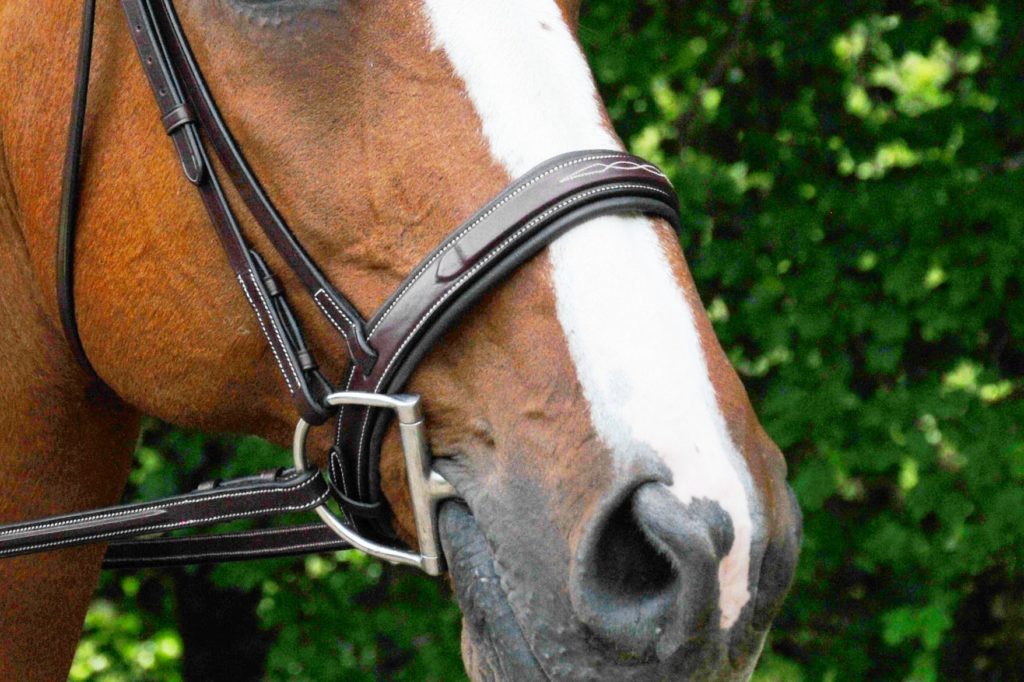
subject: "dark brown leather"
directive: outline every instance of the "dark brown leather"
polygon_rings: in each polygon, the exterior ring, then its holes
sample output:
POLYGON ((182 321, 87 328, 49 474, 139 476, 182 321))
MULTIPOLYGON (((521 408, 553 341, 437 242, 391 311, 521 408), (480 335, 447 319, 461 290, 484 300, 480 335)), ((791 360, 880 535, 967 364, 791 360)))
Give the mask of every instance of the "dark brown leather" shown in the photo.
POLYGON ((133 569, 154 566, 166 566, 216 563, 301 555, 350 549, 350 545, 321 523, 231 533, 137 540, 129 543, 116 543, 109 545, 103 563, 104 568, 133 569))
MULTIPOLYGON (((351 360, 344 388, 379 393, 397 393, 431 347, 486 292, 566 230, 601 214, 632 212, 660 216, 679 228, 677 199, 673 188, 656 166, 622 151, 577 151, 546 161, 509 186, 429 253, 368 323, 312 261, 269 199, 222 118, 197 65, 170 0, 121 0, 131 35, 187 180, 197 187, 226 256, 255 315, 301 418, 318 425, 332 416, 323 399, 333 388, 318 368, 284 292, 264 259, 250 247, 228 202, 207 148, 213 150, 254 219, 345 342, 351 360)), ((315 506, 326 499, 327 488, 320 474, 299 474, 285 480, 245 479, 176 498, 0 527, 0 557, 122 537, 315 506), (270 504, 251 506, 256 500, 278 500, 270 504), (301 496, 316 488, 315 498, 301 496), (293 488, 302 480, 305 493, 293 488)), ((380 491, 379 454, 390 413, 350 406, 339 414, 338 438, 329 459, 335 497, 358 532, 390 539, 389 512, 380 491)), ((323 526, 311 526, 189 538, 162 538, 116 544, 107 559, 111 567, 249 558, 346 547, 323 526)), ((86 1, 64 179, 58 247, 58 283, 62 320, 70 346, 88 363, 77 335, 72 287, 74 230, 78 198, 80 154, 87 92, 94 0, 86 1)))
POLYGON ((330 494, 328 484, 319 471, 297 472, 283 469, 272 476, 255 476, 228 482, 191 493, 147 503, 139 503, 65 515, 0 527, 0 558, 106 541, 121 537, 135 537, 154 533, 191 528, 245 518, 255 518, 309 510, 325 502, 330 494))
POLYGON ((366 372, 376 362, 376 353, 366 340, 364 320, 347 298, 332 285, 302 246, 272 203, 227 127, 203 78, 170 0, 153 0, 154 14, 164 28, 170 60, 201 122, 205 135, 249 210, 273 245, 296 274, 321 311, 345 341, 350 358, 366 372))
POLYGON ((165 124, 165 128, 172 139, 181 161, 183 172, 190 182, 198 185, 203 178, 205 166, 200 151, 199 132, 185 102, 185 96, 174 73, 170 68, 165 47, 147 10, 146 3, 134 2, 122 2, 123 7, 130 31, 137 48, 141 64, 148 79, 165 124))
POLYGON ((161 26, 157 17, 167 20, 162 3, 143 0, 122 0, 125 17, 166 127, 173 141, 186 177, 197 187, 229 262, 266 338, 289 393, 301 416, 312 423, 323 423, 329 416, 322 400, 328 389, 327 381, 319 373, 283 294, 272 295, 265 284, 270 279, 268 266, 250 249, 200 139, 198 123, 191 113, 195 98, 189 98, 179 70, 169 57, 169 47, 177 55, 188 48, 178 44, 177 33, 161 26))
POLYGON ((161 118, 168 135, 172 135, 180 127, 187 124, 194 124, 196 119, 190 107, 186 103, 182 103, 170 111, 161 118))
MULTIPOLYGON (((544 162, 515 182, 476 213, 419 264, 369 322, 369 338, 381 358, 369 374, 351 370, 344 389, 374 392, 400 392, 407 376, 399 376, 402 363, 414 352, 417 339, 428 333, 432 325, 493 268, 499 267, 504 259, 515 258, 522 246, 543 235, 544 231, 598 203, 618 199, 619 210, 647 212, 667 218, 678 230, 678 205, 675 191, 660 170, 646 161, 625 152, 598 150, 569 153, 544 162)), ((370 504, 379 502, 378 445, 372 435, 383 413, 379 410, 348 406, 339 415, 338 439, 332 453, 332 480, 339 485, 335 472, 342 474, 343 493, 370 504)))

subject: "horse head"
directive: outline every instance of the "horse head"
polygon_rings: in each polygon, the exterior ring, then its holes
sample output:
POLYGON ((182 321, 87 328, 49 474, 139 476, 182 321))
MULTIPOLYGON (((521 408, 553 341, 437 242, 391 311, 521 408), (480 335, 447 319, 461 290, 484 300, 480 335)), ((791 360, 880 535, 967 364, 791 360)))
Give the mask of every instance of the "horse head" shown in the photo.
MULTIPOLYGON (((408 391, 423 395, 435 465, 463 498, 442 505, 441 539, 464 618, 463 657, 473 679, 747 679, 792 578, 800 541, 800 514, 785 480, 786 463, 758 420, 709 323, 671 226, 660 219, 625 213, 594 218, 566 233, 492 290, 427 354, 409 380, 408 391)), ((216 101, 267 191, 310 253, 365 315, 378 307, 426 252, 512 180, 548 158, 578 149, 621 149, 576 37, 579 4, 573 0, 177 0, 177 9, 216 101)), ((91 107, 76 286, 82 341, 96 372, 126 405, 181 424, 251 432, 286 444, 295 418, 273 359, 216 242, 199 199, 180 176, 120 16, 102 7, 93 80, 103 94, 91 107)), ((415 529, 397 431, 391 428, 382 445, 381 480, 400 536, 413 543, 415 529)), ((294 306, 327 375, 339 378, 345 369, 346 351, 311 302, 295 296, 294 306)), ((54 198, 23 186, 25 225, 52 225, 54 198)), ((38 117, 51 121, 50 139, 60 136, 66 91, 40 98, 38 117)), ((53 232, 42 227, 25 233, 31 254, 46 254, 53 232)), ((51 153, 20 161, 43 168, 36 177, 55 177, 57 158, 51 153)), ((325 453, 335 434, 324 428, 310 437, 325 453)), ((33 266, 48 283, 51 263, 37 255, 33 266)), ((275 266, 285 290, 297 290, 295 279, 275 266)), ((61 8, 50 15, 71 26, 74 15, 61 8)), ((70 70, 69 63, 53 58, 48 68, 70 70)), ((599 160, 578 172, 601 172, 599 160)), ((264 238, 246 225, 258 248, 264 238)))

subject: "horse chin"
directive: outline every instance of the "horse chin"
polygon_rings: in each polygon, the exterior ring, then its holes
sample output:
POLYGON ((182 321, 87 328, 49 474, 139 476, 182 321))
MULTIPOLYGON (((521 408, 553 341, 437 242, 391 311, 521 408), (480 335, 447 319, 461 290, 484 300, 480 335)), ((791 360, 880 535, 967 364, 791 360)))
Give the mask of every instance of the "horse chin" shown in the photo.
POLYGON ((462 654, 467 672, 475 682, 511 680, 529 682, 548 679, 535 658, 512 611, 495 569, 494 559, 484 533, 467 507, 459 501, 442 505, 439 517, 441 538, 458 601, 463 614, 462 654))

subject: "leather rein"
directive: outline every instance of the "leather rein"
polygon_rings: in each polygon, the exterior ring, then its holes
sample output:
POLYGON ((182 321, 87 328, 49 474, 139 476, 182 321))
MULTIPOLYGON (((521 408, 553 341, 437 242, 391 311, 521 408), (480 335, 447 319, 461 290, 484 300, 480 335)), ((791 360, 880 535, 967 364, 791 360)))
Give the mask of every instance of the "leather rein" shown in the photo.
MULTIPOLYGON (((128 27, 186 179, 198 189, 229 263, 267 341, 299 417, 293 448, 293 467, 224 482, 216 481, 176 497, 0 526, 0 558, 97 542, 110 542, 104 562, 106 567, 132 567, 226 561, 327 551, 353 547, 391 562, 414 565, 435 576, 445 570, 437 529, 437 505, 457 492, 433 470, 419 397, 401 393, 413 370, 439 338, 488 291, 564 232, 598 215, 631 212, 662 217, 679 230, 677 195, 663 173, 647 161, 614 149, 574 152, 550 159, 516 180, 441 242, 410 274, 369 320, 323 275, 270 200, 220 114, 187 41, 172 0, 120 0, 128 27), (248 244, 209 155, 213 153, 250 214, 341 339, 350 361, 339 391, 320 371, 284 291, 265 260, 248 244), (401 546, 390 524, 390 512, 380 486, 379 462, 382 439, 395 418, 400 432, 417 531, 418 552, 401 546), (153 535, 244 518, 260 518, 314 510, 320 523, 198 536, 153 535), (307 462, 305 440, 310 427, 337 418, 337 439, 329 454, 330 481, 307 462), (332 511, 330 499, 342 509, 343 518, 332 511)), ((61 319, 67 342, 83 366, 92 369, 77 330, 73 291, 75 231, 80 193, 80 164, 91 59, 95 0, 85 0, 62 190, 57 252, 57 286, 61 319)))

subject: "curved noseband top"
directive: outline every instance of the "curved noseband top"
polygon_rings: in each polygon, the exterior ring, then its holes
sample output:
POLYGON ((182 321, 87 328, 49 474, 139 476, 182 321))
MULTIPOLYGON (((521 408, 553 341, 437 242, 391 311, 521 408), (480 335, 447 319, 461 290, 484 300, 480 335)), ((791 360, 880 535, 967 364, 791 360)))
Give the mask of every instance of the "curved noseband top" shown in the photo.
MULTIPOLYGON (((227 127, 204 80, 170 0, 121 0, 126 21, 186 180, 197 188, 232 269, 257 319, 300 417, 300 431, 337 416, 339 435, 330 455, 331 486, 305 467, 214 485, 176 498, 83 513, 0 528, 0 557, 287 511, 316 508, 328 524, 210 536, 137 540, 114 544, 108 552, 107 566, 130 566, 226 560, 317 551, 348 546, 336 533, 383 559, 415 564, 434 574, 443 569, 442 559, 384 547, 395 542, 388 509, 380 490, 379 461, 381 443, 392 412, 379 406, 418 405, 418 398, 397 396, 423 357, 445 331, 484 294, 563 232, 597 215, 635 211, 663 218, 679 229, 677 196, 664 174, 645 160, 617 150, 576 151, 549 159, 509 185, 423 259, 368 321, 327 279, 275 208, 227 127), (279 283, 262 257, 252 248, 226 198, 209 153, 214 153, 256 222, 341 338, 350 361, 340 394, 320 370, 279 283), (334 497, 346 514, 339 528, 324 513, 327 497, 334 497)), ((86 0, 63 183, 57 254, 58 295, 65 336, 83 365, 89 366, 76 325, 73 290, 73 250, 80 182, 79 169, 90 61, 95 0, 86 0)), ((436 546, 436 502, 454 492, 431 476, 422 419, 409 421, 400 417, 420 544, 436 546)))

